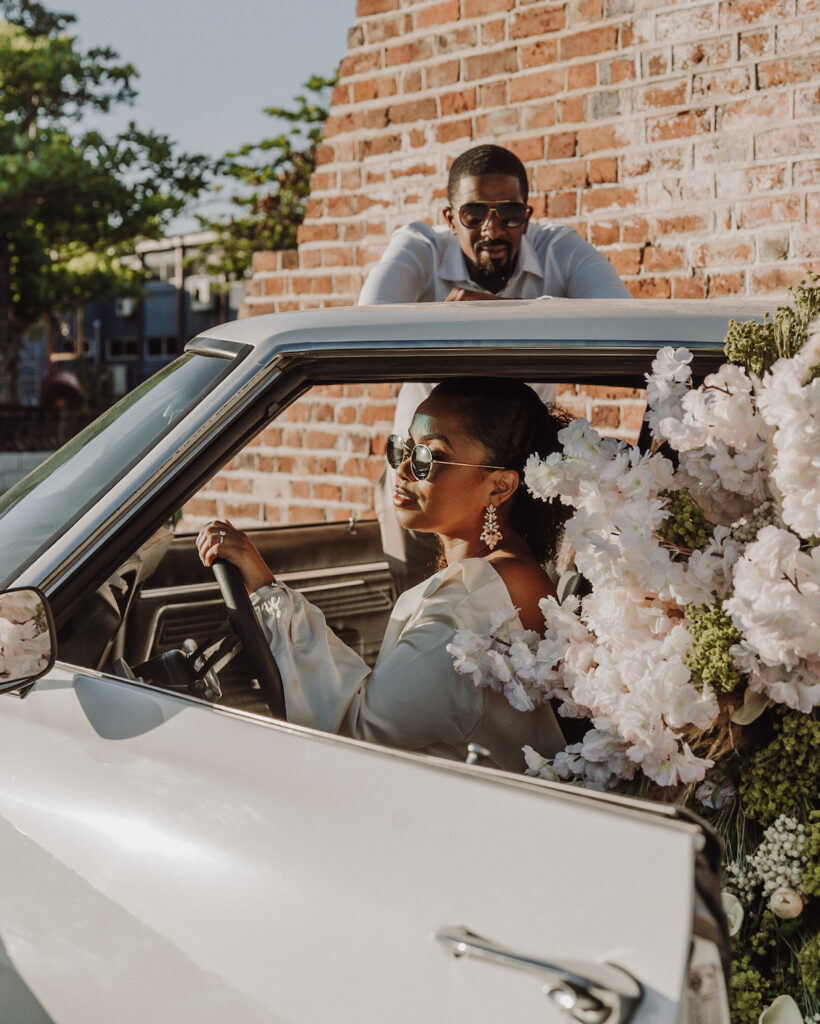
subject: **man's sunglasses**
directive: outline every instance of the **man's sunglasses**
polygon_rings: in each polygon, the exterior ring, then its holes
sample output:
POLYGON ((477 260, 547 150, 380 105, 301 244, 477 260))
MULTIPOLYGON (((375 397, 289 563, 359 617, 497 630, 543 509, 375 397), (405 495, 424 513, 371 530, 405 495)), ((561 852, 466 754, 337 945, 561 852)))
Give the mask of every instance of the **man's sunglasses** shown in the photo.
POLYGON ((452 466, 465 466, 493 470, 501 469, 505 467, 463 463, 444 460, 435 460, 430 450, 425 444, 408 445, 398 434, 392 434, 387 438, 386 449, 386 456, 388 464, 395 470, 399 469, 404 460, 409 457, 411 471, 416 479, 422 481, 429 477, 435 461, 441 464, 452 466))
POLYGON ((486 220, 493 211, 505 227, 516 229, 522 227, 526 222, 528 214, 532 212, 532 208, 523 202, 509 201, 502 201, 495 204, 480 202, 473 202, 462 205, 458 210, 458 217, 463 226, 469 229, 479 228, 486 220))

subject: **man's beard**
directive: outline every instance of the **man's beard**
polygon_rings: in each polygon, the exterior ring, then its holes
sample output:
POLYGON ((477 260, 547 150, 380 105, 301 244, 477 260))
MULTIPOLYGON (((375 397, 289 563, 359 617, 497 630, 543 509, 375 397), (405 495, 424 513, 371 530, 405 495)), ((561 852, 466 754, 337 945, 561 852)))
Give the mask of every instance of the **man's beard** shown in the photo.
POLYGON ((507 250, 506 257, 492 259, 486 251, 482 243, 478 243, 474 249, 478 258, 477 262, 467 258, 468 269, 471 279, 477 284, 486 290, 494 294, 498 293, 505 287, 515 268, 515 259, 511 257, 510 252, 511 248, 508 243, 494 243, 505 245, 507 250))

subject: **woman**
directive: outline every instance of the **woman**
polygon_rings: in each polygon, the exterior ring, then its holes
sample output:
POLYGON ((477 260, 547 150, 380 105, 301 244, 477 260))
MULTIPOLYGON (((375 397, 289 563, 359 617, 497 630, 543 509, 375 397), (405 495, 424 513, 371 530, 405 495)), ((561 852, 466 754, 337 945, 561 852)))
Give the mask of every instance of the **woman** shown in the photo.
POLYGON ((463 378, 442 382, 416 410, 406 441, 393 434, 388 442, 387 459, 397 472, 393 503, 402 527, 437 534, 443 549, 438 573, 398 597, 373 671, 327 628, 322 613, 298 593, 279 583, 247 536, 223 521, 207 525, 196 540, 202 562, 208 566, 221 556, 239 567, 282 675, 289 721, 396 747, 464 760, 469 742, 489 749, 488 762, 506 770, 523 771, 522 747, 527 743, 547 755, 564 748, 564 739, 549 705, 532 712, 517 712, 500 694, 475 686, 469 676, 456 674, 446 647, 458 628, 489 633, 493 613, 517 614, 524 629, 544 630, 538 599, 555 591, 541 564, 553 552, 562 517, 561 509, 533 498, 523 484, 523 467, 530 453, 547 454, 557 448, 557 432, 563 425, 528 386, 514 381, 463 378))

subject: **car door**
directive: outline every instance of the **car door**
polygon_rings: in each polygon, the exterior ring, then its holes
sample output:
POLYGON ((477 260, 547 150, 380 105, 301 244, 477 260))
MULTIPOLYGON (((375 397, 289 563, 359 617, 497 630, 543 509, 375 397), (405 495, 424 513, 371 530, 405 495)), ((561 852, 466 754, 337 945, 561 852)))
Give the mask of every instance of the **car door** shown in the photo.
POLYGON ((23 698, 0 696, 0 743, 5 768, 0 783, 0 998, 4 1021, 85 1024, 89 1021, 338 1024, 342 1022, 567 1021, 565 986, 545 996, 546 976, 473 956, 456 956, 442 936, 464 927, 493 944, 540 961, 574 963, 578 975, 612 963, 638 980, 642 997, 633 1018, 637 1023, 677 1021, 689 954, 693 908, 693 863, 702 835, 664 808, 374 746, 207 705, 200 701, 59 664, 23 698))

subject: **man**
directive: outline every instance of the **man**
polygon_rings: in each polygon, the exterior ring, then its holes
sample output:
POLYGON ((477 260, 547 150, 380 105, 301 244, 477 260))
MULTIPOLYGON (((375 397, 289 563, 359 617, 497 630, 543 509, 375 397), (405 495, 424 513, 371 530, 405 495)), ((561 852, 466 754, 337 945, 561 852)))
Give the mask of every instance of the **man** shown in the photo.
POLYGON ((434 228, 417 221, 395 231, 383 257, 370 273, 357 300, 361 305, 427 301, 464 301, 497 298, 534 298, 547 295, 575 298, 606 298, 629 297, 629 293, 606 258, 568 226, 549 227, 530 223, 532 209, 527 205, 528 185, 525 167, 513 153, 497 145, 480 145, 458 156, 451 167, 448 183, 448 207, 443 210, 444 224, 434 228))
MULTIPOLYGON (((433 227, 417 221, 395 231, 380 262, 371 271, 357 300, 360 305, 439 301, 466 301, 557 296, 576 298, 629 298, 630 294, 607 259, 568 226, 551 227, 531 224, 526 168, 512 152, 496 145, 478 145, 455 158, 448 179, 448 206, 443 211, 444 225, 433 227)), ((429 568, 430 554, 413 543, 395 526, 391 503, 393 480, 384 479, 377 490, 377 503, 385 550, 400 586, 424 577, 429 568)), ((430 392, 433 384, 414 382, 403 385, 397 403, 393 431, 405 437, 414 411, 430 392)), ((555 385, 543 384, 535 386, 544 401, 555 401, 555 385)))

